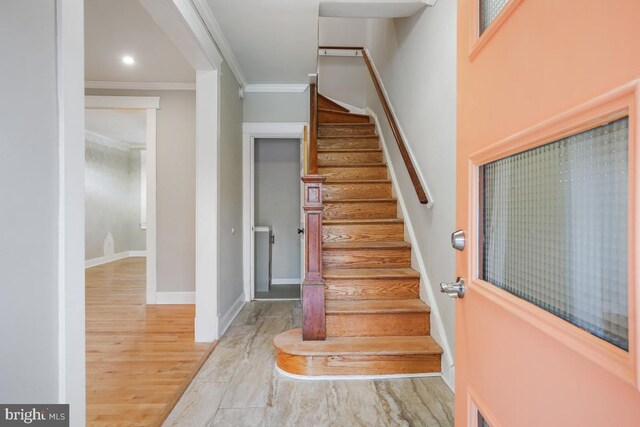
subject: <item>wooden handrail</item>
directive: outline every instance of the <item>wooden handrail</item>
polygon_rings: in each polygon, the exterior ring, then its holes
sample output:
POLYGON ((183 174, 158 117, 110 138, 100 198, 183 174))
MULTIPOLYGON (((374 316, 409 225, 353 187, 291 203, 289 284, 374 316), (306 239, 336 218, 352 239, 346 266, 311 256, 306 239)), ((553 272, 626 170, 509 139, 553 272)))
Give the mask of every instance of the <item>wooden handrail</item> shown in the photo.
POLYGON ((366 50, 362 47, 330 46, 320 46, 320 50, 326 49, 341 50, 357 50, 361 51, 364 60, 390 126, 406 168, 408 172, 419 201, 422 204, 427 204, 429 201, 424 188, 418 176, 416 168, 412 161, 405 142, 400 131, 400 129, 391 109, 389 101, 385 95, 380 82, 376 73, 372 62, 366 50))
POLYGON ((376 74, 371 60, 366 50, 362 48, 362 55, 383 108, 402 157, 419 200, 421 204, 426 204, 429 202, 425 191, 421 183, 414 165, 407 149, 398 124, 393 114, 388 101, 382 89, 382 86, 376 74))

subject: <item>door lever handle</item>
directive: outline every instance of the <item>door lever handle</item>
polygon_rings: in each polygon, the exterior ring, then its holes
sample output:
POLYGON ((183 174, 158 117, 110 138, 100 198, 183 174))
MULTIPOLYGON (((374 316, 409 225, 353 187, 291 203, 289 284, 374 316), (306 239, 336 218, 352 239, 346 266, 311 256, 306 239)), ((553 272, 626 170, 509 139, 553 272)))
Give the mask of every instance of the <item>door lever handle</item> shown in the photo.
POLYGON ((441 292, 454 299, 459 298, 463 298, 465 294, 466 288, 464 281, 461 277, 458 277, 455 283, 448 283, 444 282, 440 283, 440 288, 441 292))
POLYGON ((297 231, 298 234, 304 234, 304 228, 298 228, 297 231))

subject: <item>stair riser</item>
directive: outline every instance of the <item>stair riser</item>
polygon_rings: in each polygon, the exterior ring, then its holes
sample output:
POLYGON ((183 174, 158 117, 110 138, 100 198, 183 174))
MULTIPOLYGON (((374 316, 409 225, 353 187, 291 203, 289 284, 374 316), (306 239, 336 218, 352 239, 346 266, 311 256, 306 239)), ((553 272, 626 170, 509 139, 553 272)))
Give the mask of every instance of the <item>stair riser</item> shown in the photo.
POLYGON ((335 266, 341 268, 364 268, 387 267, 411 267, 411 248, 378 249, 329 249, 323 251, 323 266, 335 266))
POLYGON ((324 200, 357 199, 391 198, 391 183, 325 183, 323 187, 323 196, 324 200))
POLYGON ((325 297, 329 300, 384 300, 419 298, 419 279, 325 279, 325 297))
POLYGON ((355 164, 378 163, 382 163, 382 152, 320 152, 318 154, 318 163, 320 167, 328 164, 355 164))
POLYGON ((327 336, 337 337, 388 336, 411 336, 428 335, 430 331, 429 315, 425 313, 373 313, 369 314, 327 314, 326 319, 326 328, 327 336))
POLYGON ((320 96, 318 96, 318 108, 323 109, 327 109, 341 111, 346 112, 350 111, 348 109, 343 107, 338 104, 331 101, 320 96))
POLYGON ((441 364, 441 355, 415 355, 411 354, 401 355, 377 355, 371 356, 367 355, 355 356, 312 356, 292 355, 278 351, 277 358, 278 367, 289 373, 300 375, 318 376, 329 375, 375 375, 398 374, 411 374, 440 372, 441 364))
POLYGON ((323 215, 325 219, 388 219, 397 217, 397 204, 394 200, 393 202, 365 202, 359 203, 355 202, 335 203, 325 203, 324 208, 323 215))
POLYGON ((402 241, 404 238, 404 227, 402 223, 396 224, 347 224, 323 225, 323 242, 338 242, 361 241, 365 242, 382 241, 402 241))
POLYGON ((346 138, 328 139, 318 139, 318 149, 379 149, 379 142, 377 137, 365 138, 354 138, 344 137, 346 138))
POLYGON ((333 136, 339 136, 362 135, 366 135, 375 136, 375 125, 357 126, 352 126, 345 124, 346 125, 341 125, 319 126, 318 131, 318 137, 333 136))
POLYGON ((321 123, 370 123, 370 117, 364 116, 346 113, 344 114, 322 111, 318 111, 318 122, 321 123))
POLYGON ((382 166, 352 167, 327 167, 319 166, 319 173, 324 176, 330 178, 359 179, 387 179, 387 167, 383 165, 382 166))

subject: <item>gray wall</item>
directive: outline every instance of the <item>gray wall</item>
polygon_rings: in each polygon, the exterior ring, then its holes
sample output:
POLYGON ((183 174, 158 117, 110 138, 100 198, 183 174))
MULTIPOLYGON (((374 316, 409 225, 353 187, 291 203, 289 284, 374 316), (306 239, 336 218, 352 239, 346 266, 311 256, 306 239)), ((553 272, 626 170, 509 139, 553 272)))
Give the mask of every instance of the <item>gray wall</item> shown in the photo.
POLYGON ((295 139, 255 139, 255 224, 261 226, 272 226, 275 239, 272 256, 272 280, 300 278, 301 273, 300 264, 301 259, 300 236, 296 233, 300 223, 300 141, 295 139))
POLYGON ((156 162, 157 172, 156 188, 157 194, 157 290, 161 292, 166 291, 195 291, 195 285, 195 91, 101 90, 89 89, 87 95, 160 96, 160 108, 157 112, 157 158, 156 162))
POLYGON ((0 197, 2 204, 0 211, 0 234, 2 241, 0 252, 0 270, 2 275, 0 291, 0 403, 58 402, 58 147, 56 53, 56 12, 54 0, 7 0, 2 2, 0 17, 0 51, 4 59, 0 63, 0 173, 0 197))
POLYGON ((140 200, 140 150, 132 150, 126 151, 94 142, 85 141, 85 259, 92 259, 104 256, 103 245, 106 237, 110 232, 114 238, 114 253, 145 249, 145 231, 140 228, 141 205, 140 200))
POLYGON ((307 122, 309 117, 309 95, 308 88, 305 92, 299 93, 245 93, 243 104, 243 113, 245 122, 307 122))
POLYGON ((219 237, 218 241, 219 265, 219 306, 221 315, 226 314, 233 304, 243 293, 243 253, 242 222, 243 218, 242 157, 242 136, 243 106, 239 94, 239 86, 233 74, 225 62, 222 67, 220 87, 219 192, 219 237))
POLYGON ((369 85, 366 102, 373 108, 383 125, 384 135, 390 149, 391 160, 398 176, 398 183, 402 191, 417 239, 413 244, 419 246, 450 347, 454 348, 455 324, 455 302, 439 292, 438 284, 443 281, 449 282, 455 279, 455 252, 450 245, 450 233, 454 231, 455 223, 456 162, 456 51, 456 16, 457 10, 455 1, 439 1, 432 7, 428 7, 412 17, 392 20, 370 20, 368 48, 377 67, 409 144, 435 201, 433 207, 429 209, 419 203, 373 87, 369 85))
MULTIPOLYGON (((338 57, 320 56, 318 61, 319 67, 319 83, 318 88, 320 93, 333 99, 339 100, 356 107, 365 108, 367 103, 366 96, 367 84, 369 77, 366 67, 361 57, 338 57)), ((320 45, 335 46, 366 46, 368 33, 368 19, 333 18, 321 17, 319 35, 320 45)))

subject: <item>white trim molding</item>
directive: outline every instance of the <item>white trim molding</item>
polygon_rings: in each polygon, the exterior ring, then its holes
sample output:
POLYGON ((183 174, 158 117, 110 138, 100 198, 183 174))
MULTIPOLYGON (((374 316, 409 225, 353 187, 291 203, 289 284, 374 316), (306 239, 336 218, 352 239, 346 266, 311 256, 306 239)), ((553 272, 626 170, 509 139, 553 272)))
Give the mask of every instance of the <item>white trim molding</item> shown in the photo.
POLYGON ((194 6, 201 16, 203 21, 217 45, 239 84, 243 88, 247 86, 247 81, 236 57, 234 54, 232 49, 222 31, 213 13, 205 0, 193 0, 194 6))
POLYGON ((146 96, 102 96, 88 95, 84 97, 86 109, 149 109, 160 110, 160 97, 146 96))
POLYGON ((116 81, 85 81, 85 89, 106 89, 129 90, 146 90, 169 91, 196 91, 195 83, 181 82, 174 83, 170 82, 138 82, 124 81, 120 82, 116 81))
POLYGON ((57 218, 57 278, 51 278, 57 289, 57 301, 50 302, 57 305, 57 375, 58 391, 57 396, 51 396, 51 403, 70 404, 70 427, 84 426, 86 417, 85 290, 85 272, 83 266, 85 247, 84 235, 85 229, 85 212, 84 165, 85 161, 84 122, 84 2, 80 0, 55 0, 55 34, 51 34, 56 46, 56 84, 51 88, 57 92, 57 141, 50 141, 51 144, 57 144, 58 154, 56 161, 58 169, 57 184, 58 213, 57 218))
POLYGON ((300 278, 282 278, 280 279, 272 279, 271 281, 271 285, 276 285, 274 286, 283 285, 290 285, 301 284, 302 282, 300 278))
POLYGON ((102 265, 119 260, 131 257, 146 257, 147 255, 146 251, 134 250, 136 251, 125 251, 117 253, 110 255, 90 259, 85 261, 85 269, 91 268, 97 266, 102 265))
POLYGON ((246 303, 246 299, 244 291, 233 304, 229 308, 225 314, 221 315, 219 323, 219 336, 221 337, 226 331, 246 303))
POLYGON ((416 261, 420 276, 420 296, 429 306, 431 310, 431 334, 433 337, 443 349, 441 364, 441 375, 445 383, 454 391, 454 374, 455 370, 454 361, 454 355, 449 343, 450 342, 440 313, 439 307, 436 302, 431 280, 430 279, 421 253, 421 249, 411 221, 406 205, 404 196, 399 186, 395 169, 393 164, 390 160, 389 149, 379 120, 376 114, 371 108, 367 108, 366 113, 373 118, 379 132, 379 137, 388 169, 391 177, 392 184, 405 225, 405 229, 409 236, 409 240, 412 245, 412 263, 416 261))
POLYGON ((245 93, 302 93, 306 91, 308 87, 308 84, 250 84, 245 87, 245 93))
POLYGON ((195 304, 196 296, 194 291, 188 292, 181 292, 173 291, 175 292, 165 291, 157 291, 156 294, 156 304, 195 304))
POLYGON ((219 294, 219 256, 218 243, 219 193, 218 162, 219 158, 220 88, 220 74, 218 70, 196 72, 196 222, 196 265, 195 278, 196 300, 195 333, 196 342, 210 342, 218 339, 219 330, 218 326, 219 318, 218 298, 219 294))
POLYGON ((311 381, 352 381, 373 380, 382 379, 380 380, 397 379, 415 378, 438 377, 442 375, 436 372, 430 373, 398 374, 361 375, 302 375, 289 373, 283 370, 275 363, 275 371, 282 375, 282 376, 298 380, 311 381))

